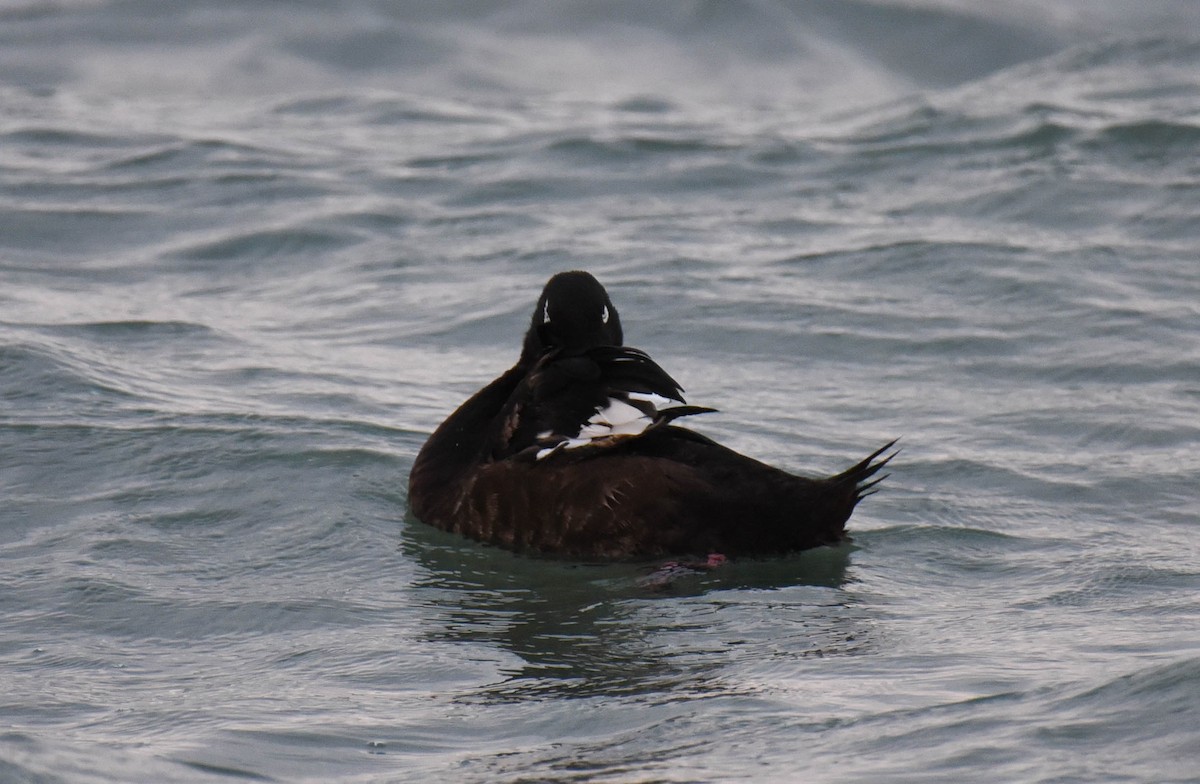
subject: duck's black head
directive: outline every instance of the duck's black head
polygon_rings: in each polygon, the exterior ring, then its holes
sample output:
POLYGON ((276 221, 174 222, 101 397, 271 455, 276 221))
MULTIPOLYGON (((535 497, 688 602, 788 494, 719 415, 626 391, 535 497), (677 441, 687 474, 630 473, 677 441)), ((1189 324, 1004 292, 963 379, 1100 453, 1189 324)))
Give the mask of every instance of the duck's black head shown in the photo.
POLYGON ((618 313, 603 286, 589 273, 582 271, 557 273, 547 282, 532 315, 530 328, 526 335, 521 358, 523 363, 534 361, 546 351, 554 349, 580 350, 600 346, 620 346, 623 342, 623 334, 618 313))

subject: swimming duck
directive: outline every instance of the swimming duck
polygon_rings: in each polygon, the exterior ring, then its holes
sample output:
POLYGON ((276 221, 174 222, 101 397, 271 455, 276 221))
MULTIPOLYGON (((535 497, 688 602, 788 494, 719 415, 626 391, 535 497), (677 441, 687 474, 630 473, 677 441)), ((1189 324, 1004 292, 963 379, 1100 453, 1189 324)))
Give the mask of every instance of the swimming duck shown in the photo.
POLYGON ((624 345, 620 316, 603 286, 589 272, 575 271, 553 275, 538 298, 517 364, 467 400, 436 429, 417 455, 409 481, 409 510, 420 522, 509 549, 580 559, 630 559, 674 555, 766 556, 844 542, 846 522, 858 502, 884 477, 875 475, 895 454, 880 458, 895 442, 885 445, 842 473, 821 479, 801 478, 738 453, 674 421, 714 410, 686 404, 679 384, 644 352, 624 345))

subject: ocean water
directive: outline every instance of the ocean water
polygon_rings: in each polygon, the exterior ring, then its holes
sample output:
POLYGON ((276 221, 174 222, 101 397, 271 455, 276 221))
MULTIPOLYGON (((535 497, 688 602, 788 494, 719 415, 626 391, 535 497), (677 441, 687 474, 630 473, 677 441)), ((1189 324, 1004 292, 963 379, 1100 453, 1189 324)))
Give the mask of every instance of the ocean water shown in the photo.
POLYGON ((1200 9, 1194 2, 900 0, 351 2, 3 0, 0 16, 0 782, 1176 782, 1200 781, 1200 9), (834 473, 896 435, 904 448, 883 488, 852 517, 853 546, 725 567, 654 591, 643 583, 651 564, 595 565, 526 558, 462 541, 406 518, 406 478, 419 445, 449 411, 514 361, 530 309, 549 274, 579 267, 598 275, 620 307, 629 343, 646 350, 686 387, 690 402, 720 409, 692 426, 758 458, 804 474, 834 473))

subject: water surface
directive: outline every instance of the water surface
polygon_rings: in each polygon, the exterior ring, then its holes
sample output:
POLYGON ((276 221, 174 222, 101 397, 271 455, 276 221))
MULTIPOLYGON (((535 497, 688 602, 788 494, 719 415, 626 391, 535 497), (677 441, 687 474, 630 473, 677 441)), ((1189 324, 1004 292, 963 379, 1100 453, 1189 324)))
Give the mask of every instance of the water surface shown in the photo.
POLYGON ((57 782, 384 781, 907 781, 1184 782, 1200 768, 1200 568, 1196 547, 1200 461, 1200 10, 1186 2, 966 2, 594 3, 497 0, 453 4, 83 2, 0 4, 0 717, 0 780, 57 782), (531 306, 550 273, 588 268, 610 288, 632 344, 649 351, 711 414, 693 426, 744 452, 799 473, 833 473, 899 434, 904 448, 890 479, 853 517, 854 546, 732 566, 653 591, 641 565, 585 565, 524 558, 461 541, 406 519, 406 478, 419 445, 447 412, 514 361, 531 306))

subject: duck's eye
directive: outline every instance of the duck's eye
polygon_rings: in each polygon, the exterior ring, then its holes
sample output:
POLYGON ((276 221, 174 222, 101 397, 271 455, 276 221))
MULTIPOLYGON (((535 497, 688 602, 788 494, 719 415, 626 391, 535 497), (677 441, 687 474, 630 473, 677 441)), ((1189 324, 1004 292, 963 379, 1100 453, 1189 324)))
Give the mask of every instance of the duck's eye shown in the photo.
POLYGON ((606 324, 609 319, 609 308, 605 305, 602 311, 602 323, 606 324))
POLYGON ((548 301, 544 304, 543 315, 543 324, 546 324, 550 323, 549 303, 548 301))

